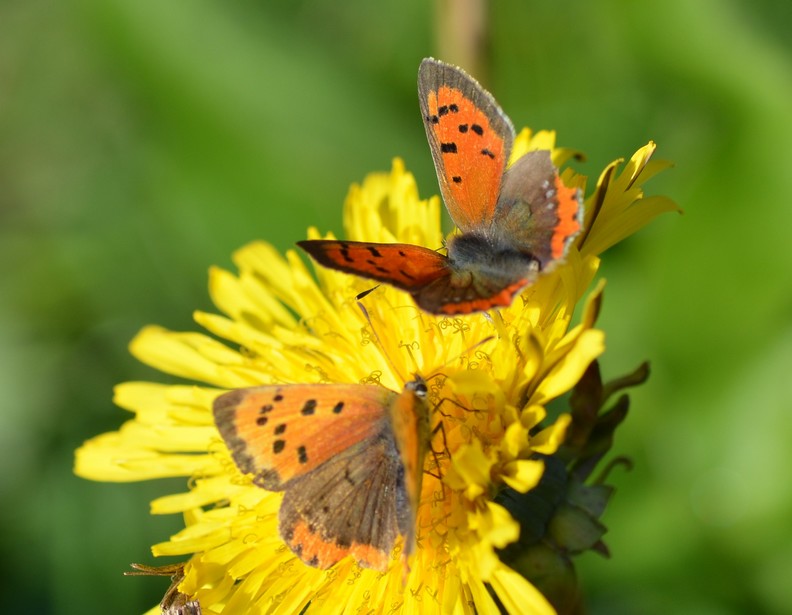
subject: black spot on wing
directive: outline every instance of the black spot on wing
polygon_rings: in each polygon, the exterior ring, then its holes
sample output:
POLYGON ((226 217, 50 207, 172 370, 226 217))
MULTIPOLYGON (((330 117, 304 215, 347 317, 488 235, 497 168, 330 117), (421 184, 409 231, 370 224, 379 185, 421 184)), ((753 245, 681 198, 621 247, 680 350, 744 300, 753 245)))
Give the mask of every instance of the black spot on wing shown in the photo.
POLYGON ((462 178, 459 176, 454 176, 453 175, 452 180, 454 183, 460 183, 462 182, 462 178))
POLYGON ((484 135, 483 134, 483 129, 480 125, 476 124, 472 124, 471 129, 473 132, 480 136, 484 135))
POLYGON ((273 442, 273 451, 276 455, 277 454, 281 453, 285 447, 285 441, 283 440, 278 439, 273 442))
POLYGON ((355 262, 353 258, 350 257, 348 248, 344 247, 340 248, 340 253, 342 257, 346 262, 351 263, 355 262))
POLYGON ((344 406, 344 402, 343 401, 339 401, 333 408, 332 412, 336 414, 338 414, 342 412, 344 406))
POLYGON ((459 132, 462 133, 467 133, 469 128, 467 124, 460 124, 458 127, 459 132))
POLYGON ((308 460, 307 453, 305 446, 300 446, 298 449, 298 459, 301 464, 305 464, 308 460))
POLYGON ((481 154, 489 157, 489 158, 493 159, 495 158, 495 154, 488 149, 486 148, 485 148, 481 150, 481 154))
POLYGON ((438 116, 442 117, 443 116, 449 113, 449 107, 445 105, 438 107, 438 116))
POLYGON ((448 143, 441 143, 441 152, 446 153, 452 153, 457 154, 457 146, 455 142, 450 142, 448 143))
POLYGON ((284 433, 285 433, 287 425, 284 423, 277 425, 274 430, 274 435, 280 435, 284 433))
POLYGON ((376 258, 380 258, 382 256, 381 254, 375 247, 371 246, 367 246, 366 249, 370 252, 372 256, 376 258))
POLYGON ((366 262, 373 267, 377 271, 383 274, 390 274, 389 270, 378 265, 374 260, 370 259, 369 258, 366 262))
POLYGON ((301 410, 301 415, 308 416, 313 415, 316 409, 317 403, 316 399, 308 399, 301 410))
POLYGON ((457 104, 451 103, 453 104, 449 105, 449 111, 453 113, 457 113, 459 110, 459 108, 457 104))
POLYGON ((266 404, 260 408, 259 413, 261 416, 257 417, 256 424, 260 426, 264 426, 268 423, 268 418, 266 415, 274 409, 274 406, 271 404, 266 404))

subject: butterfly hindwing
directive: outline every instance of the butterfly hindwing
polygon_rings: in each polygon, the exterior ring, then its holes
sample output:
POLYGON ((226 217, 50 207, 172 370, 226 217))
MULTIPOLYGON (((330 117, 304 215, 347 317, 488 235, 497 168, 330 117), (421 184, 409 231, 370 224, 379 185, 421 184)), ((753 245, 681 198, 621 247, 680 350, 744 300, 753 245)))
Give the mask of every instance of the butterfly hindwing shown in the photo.
POLYGON ((582 196, 579 189, 566 187, 551 160, 549 150, 530 151, 516 161, 506 172, 496 210, 496 221, 501 237, 516 249, 537 258, 540 270, 545 270, 551 263, 564 257, 570 243, 582 228, 582 196))
POLYGON ((486 240, 474 235, 462 235, 455 238, 449 246, 452 273, 429 284, 413 296, 421 308, 430 313, 451 315, 466 314, 510 305, 515 295, 535 279, 537 268, 534 260, 516 251, 508 251, 497 254, 491 253, 485 244, 486 240))
POLYGON ((493 217, 504 171, 508 162, 515 134, 511 121, 503 112, 492 95, 461 69, 427 58, 420 64, 418 82, 420 107, 443 198, 454 223, 464 232, 485 226, 493 217))
POLYGON ((408 526, 412 520, 408 507, 404 481, 404 471, 391 433, 387 431, 356 444, 323 464, 313 472, 297 478, 286 492, 280 511, 279 531, 288 545, 307 564, 323 569, 328 568, 347 555, 351 556, 362 566, 383 571, 387 568, 389 557, 398 535, 409 533, 408 526))
POLYGON ((214 402, 215 421, 237 465, 243 473, 254 474, 253 483, 270 490, 282 490, 293 478, 310 472, 329 459, 353 445, 378 433, 387 423, 387 408, 397 394, 380 387, 361 385, 313 385, 266 386, 235 390, 220 396, 214 402))
POLYGON ((449 275, 446 257, 430 249, 409 244, 385 244, 362 242, 330 240, 306 240, 297 243, 319 263, 337 270, 388 283, 399 288, 412 292, 439 278, 449 275))

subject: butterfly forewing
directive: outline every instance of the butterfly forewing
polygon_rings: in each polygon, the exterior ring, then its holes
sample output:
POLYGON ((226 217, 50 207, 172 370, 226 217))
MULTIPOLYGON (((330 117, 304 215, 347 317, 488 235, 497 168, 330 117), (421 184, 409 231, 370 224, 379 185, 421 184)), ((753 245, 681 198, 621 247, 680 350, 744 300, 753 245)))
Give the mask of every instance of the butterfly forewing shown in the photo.
POLYGON ((510 155, 515 133, 510 120, 502 111, 493 97, 461 69, 428 58, 421 63, 418 81, 420 107, 442 194, 452 219, 461 230, 467 232, 486 225, 493 217, 504 171, 510 155))
POLYGON ((215 421, 236 463, 242 472, 254 475, 254 483, 269 490, 281 490, 293 478, 307 473, 354 444, 378 434, 387 424, 387 407, 398 394, 376 386, 352 385, 313 385, 264 386, 237 390, 217 397, 214 404, 215 421))
POLYGON ((409 244, 386 244, 331 240, 309 240, 298 242, 318 263, 348 273, 384 282, 411 292, 437 279, 448 275, 447 260, 444 256, 430 249, 409 244))

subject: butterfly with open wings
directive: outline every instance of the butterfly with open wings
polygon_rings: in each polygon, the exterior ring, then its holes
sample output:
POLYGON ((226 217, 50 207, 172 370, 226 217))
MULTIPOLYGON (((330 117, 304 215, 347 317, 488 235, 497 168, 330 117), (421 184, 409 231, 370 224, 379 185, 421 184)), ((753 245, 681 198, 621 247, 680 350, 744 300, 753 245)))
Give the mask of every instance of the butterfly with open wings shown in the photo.
POLYGON ((349 555, 363 567, 386 571, 398 536, 403 536, 402 561, 406 571, 408 559, 415 547, 416 516, 421 494, 424 460, 431 439, 426 382, 419 377, 407 383, 400 394, 376 385, 350 384, 300 384, 252 387, 228 392, 215 399, 213 411, 218 429, 241 473, 251 474, 253 483, 267 490, 284 492, 279 514, 279 532, 285 543, 304 563, 324 570, 349 555))
POLYGON ((461 69, 427 57, 420 65, 418 81, 420 107, 444 202, 461 233, 449 238, 446 255, 421 246, 333 240, 311 240, 298 242, 320 265, 382 282, 410 292, 420 309, 437 314, 465 314, 508 305, 521 290, 563 260, 571 243, 582 228, 582 191, 564 184, 546 149, 528 152, 507 168, 515 136, 513 125, 492 96, 461 69))

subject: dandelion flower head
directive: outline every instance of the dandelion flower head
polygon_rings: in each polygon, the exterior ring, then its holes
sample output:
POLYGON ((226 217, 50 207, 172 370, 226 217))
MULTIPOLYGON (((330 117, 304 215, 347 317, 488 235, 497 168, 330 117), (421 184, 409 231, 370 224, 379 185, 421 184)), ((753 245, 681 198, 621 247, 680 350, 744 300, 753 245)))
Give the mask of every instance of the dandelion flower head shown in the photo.
MULTIPOLYGON (((371 288, 371 282, 319 267, 312 273, 296 250, 281 255, 269 244, 256 241, 233 255, 238 273, 211 268, 209 291, 220 314, 195 312, 195 321, 209 333, 175 332, 152 326, 144 328, 131 343, 131 351, 140 361, 189 383, 173 385, 131 381, 117 386, 114 402, 134 415, 116 432, 99 435, 77 451, 76 473, 95 480, 128 481, 180 476, 190 479, 186 492, 161 497, 151 504, 152 514, 183 514, 185 529, 152 548, 154 555, 188 557, 178 591, 199 602, 203 613, 398 612, 499 613, 553 613, 552 607, 532 584, 501 561, 497 552, 519 538, 520 526, 494 498, 504 486, 525 493, 538 484, 545 465, 536 455, 552 455, 563 440, 569 415, 548 415, 547 404, 568 392, 604 349, 604 333, 594 327, 602 293, 602 283, 589 293, 603 251, 676 205, 662 197, 644 197, 641 184, 664 166, 649 160, 655 146, 651 143, 638 151, 619 174, 619 160, 606 168, 585 204, 584 230, 570 250, 565 263, 524 291, 509 308, 456 318, 429 315, 419 310, 406 293, 382 285, 358 302, 355 296, 371 288), (427 459, 416 529, 417 545, 405 577, 396 546, 386 573, 362 568, 347 558, 326 571, 307 566, 286 547, 278 532, 278 512, 282 494, 261 489, 236 468, 212 420, 212 402, 223 391, 266 384, 311 383, 367 383, 399 392, 414 373, 428 379, 434 424, 442 422, 427 459)), ((344 208, 344 227, 349 240, 410 243, 436 249, 443 244, 439 198, 420 199, 413 178, 396 159, 389 173, 375 173, 351 188, 344 208)), ((556 147, 554 133, 522 131, 514 145, 512 160, 533 149, 549 149, 557 167, 567 162, 574 152, 556 147)), ((567 169, 561 174, 565 184, 585 189, 585 178, 567 169)), ((309 239, 321 238, 318 230, 310 229, 309 239)))

